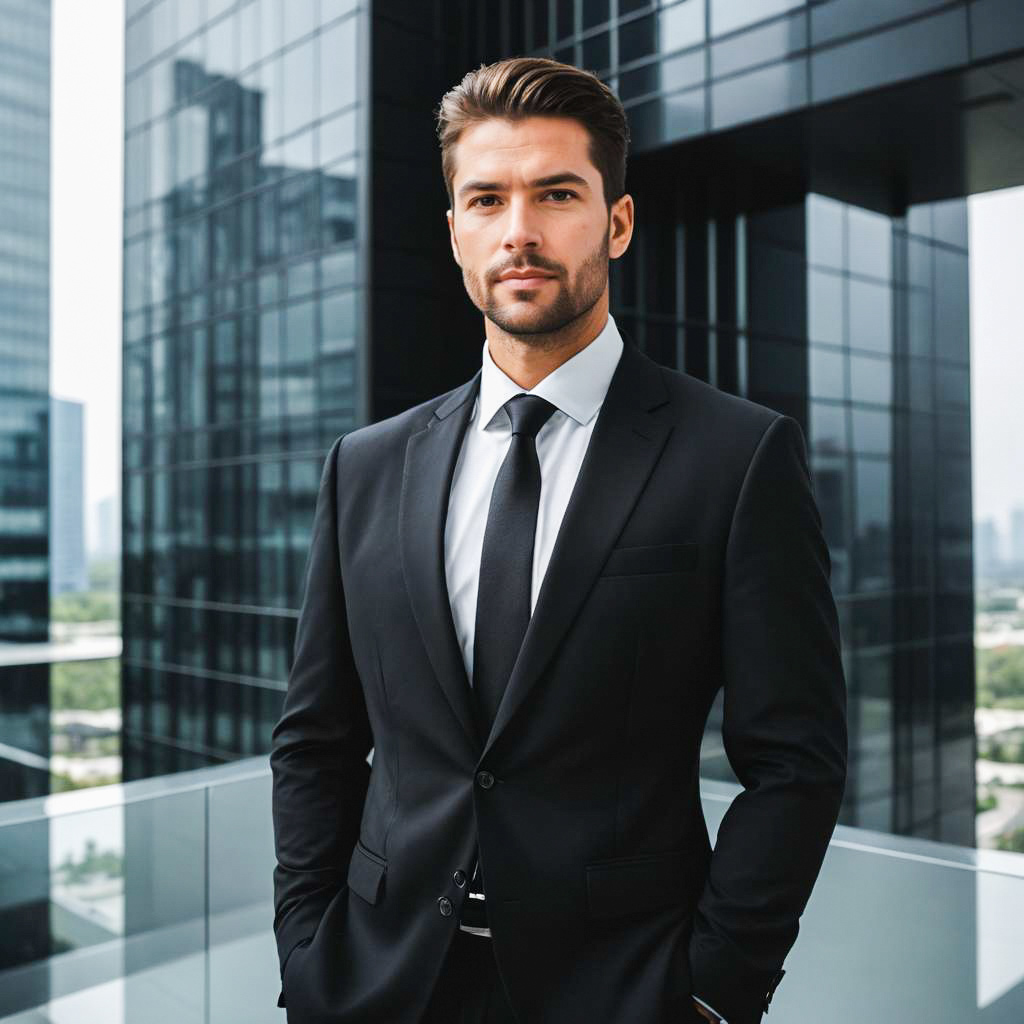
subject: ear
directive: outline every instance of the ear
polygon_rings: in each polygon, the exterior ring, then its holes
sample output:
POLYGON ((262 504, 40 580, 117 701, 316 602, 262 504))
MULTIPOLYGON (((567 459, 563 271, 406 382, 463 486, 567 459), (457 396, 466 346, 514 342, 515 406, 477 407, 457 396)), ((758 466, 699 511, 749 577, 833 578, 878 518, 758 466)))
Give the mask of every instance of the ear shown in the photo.
POLYGON ((632 197, 627 193, 613 204, 610 215, 609 256, 612 260, 622 256, 628 248, 632 236, 634 224, 634 207, 632 197))

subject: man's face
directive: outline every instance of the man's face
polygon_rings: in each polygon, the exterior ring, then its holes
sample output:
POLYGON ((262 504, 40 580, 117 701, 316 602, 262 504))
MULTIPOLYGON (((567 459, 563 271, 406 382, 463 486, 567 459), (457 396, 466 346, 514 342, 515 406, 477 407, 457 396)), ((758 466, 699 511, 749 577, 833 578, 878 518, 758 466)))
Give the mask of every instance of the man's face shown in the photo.
POLYGON ((466 128, 457 144, 452 207, 447 213, 454 257, 462 269, 466 291, 479 310, 504 332, 519 337, 554 334, 589 311, 607 290, 609 258, 617 258, 626 250, 632 226, 632 200, 624 195, 613 207, 611 217, 605 203, 600 173, 589 160, 587 131, 576 119, 534 116, 515 123, 497 117, 466 128), (535 270, 537 276, 524 280, 501 279, 510 271, 535 270))

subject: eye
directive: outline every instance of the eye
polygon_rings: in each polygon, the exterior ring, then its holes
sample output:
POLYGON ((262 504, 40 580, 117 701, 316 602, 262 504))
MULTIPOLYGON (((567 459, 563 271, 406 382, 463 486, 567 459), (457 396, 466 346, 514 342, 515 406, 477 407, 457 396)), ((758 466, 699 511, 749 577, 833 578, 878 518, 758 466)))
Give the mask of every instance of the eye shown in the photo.
MULTIPOLYGON (((554 189, 545 193, 545 196, 559 194, 567 197, 576 198, 577 194, 570 190, 566 189, 554 189)), ((499 197, 492 195, 483 195, 470 200, 468 206, 472 207, 474 204, 483 203, 483 200, 492 199, 496 199, 499 197)), ((560 205, 564 204, 567 200, 562 200, 557 203, 560 205)), ((492 208, 490 204, 485 204, 483 208, 492 208)))

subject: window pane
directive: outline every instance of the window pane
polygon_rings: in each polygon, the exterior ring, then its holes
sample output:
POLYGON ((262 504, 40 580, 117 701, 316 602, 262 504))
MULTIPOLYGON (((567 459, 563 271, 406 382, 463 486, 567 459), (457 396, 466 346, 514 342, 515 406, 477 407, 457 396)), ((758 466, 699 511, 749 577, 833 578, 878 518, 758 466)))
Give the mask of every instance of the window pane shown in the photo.
POLYGON ((814 398, 827 398, 842 399, 846 398, 845 381, 845 356, 841 350, 827 349, 812 344, 809 349, 810 392, 814 398))
POLYGON ((659 13, 659 48, 663 53, 695 45, 703 41, 705 37, 705 11, 704 0, 685 0, 680 4, 666 8, 659 13))
POLYGON ((313 41, 309 40, 286 52, 283 59, 284 95, 285 96, 283 134, 289 134, 313 120, 316 115, 314 104, 314 50, 313 41))
POLYGON ((851 371, 851 400, 879 404, 890 405, 892 401, 892 367, 891 360, 878 358, 850 353, 851 371))
POLYGON ((356 40, 356 18, 348 18, 319 35, 320 54, 319 111, 321 116, 356 102, 357 63, 356 40))
POLYGON ((852 347, 887 353, 892 352, 892 287, 888 284, 849 278, 849 301, 850 343, 852 347))
POLYGON ((711 0, 711 33, 715 36, 736 30, 744 26, 778 15, 795 8, 804 6, 804 0, 711 0))

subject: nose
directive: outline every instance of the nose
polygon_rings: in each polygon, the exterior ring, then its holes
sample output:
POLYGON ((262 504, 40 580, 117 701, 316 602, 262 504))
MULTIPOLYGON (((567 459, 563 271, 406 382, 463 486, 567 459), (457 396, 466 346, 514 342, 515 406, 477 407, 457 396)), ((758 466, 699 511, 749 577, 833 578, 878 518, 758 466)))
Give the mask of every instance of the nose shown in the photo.
POLYGON ((511 198, 508 203, 505 221, 505 230, 502 242, 503 248, 510 253, 516 250, 540 248, 542 240, 535 214, 529 201, 511 198))

